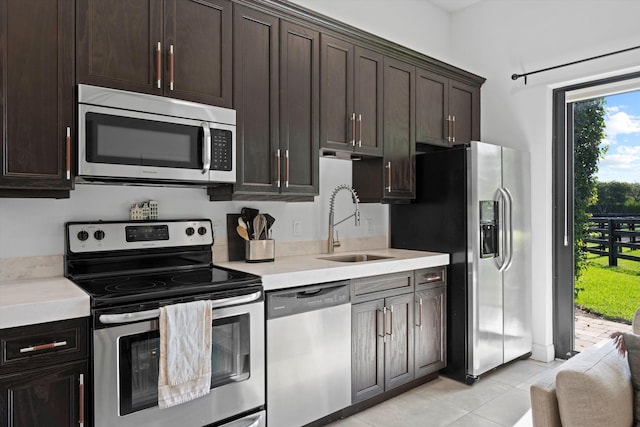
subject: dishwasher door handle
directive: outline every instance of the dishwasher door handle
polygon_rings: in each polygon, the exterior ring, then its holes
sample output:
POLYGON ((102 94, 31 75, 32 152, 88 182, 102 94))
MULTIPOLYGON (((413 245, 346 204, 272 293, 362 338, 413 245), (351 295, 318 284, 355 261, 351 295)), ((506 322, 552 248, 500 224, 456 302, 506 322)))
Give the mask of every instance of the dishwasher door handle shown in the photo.
POLYGON ((323 288, 307 291, 300 291, 295 294, 296 299, 301 299, 313 297, 322 295, 326 295, 331 293, 348 285, 340 284, 340 285, 323 288))

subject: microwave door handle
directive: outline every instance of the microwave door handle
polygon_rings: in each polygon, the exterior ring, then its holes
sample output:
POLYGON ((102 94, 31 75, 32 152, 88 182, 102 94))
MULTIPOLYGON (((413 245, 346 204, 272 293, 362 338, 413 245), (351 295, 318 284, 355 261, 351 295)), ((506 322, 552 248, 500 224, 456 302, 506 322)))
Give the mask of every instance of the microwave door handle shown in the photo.
POLYGON ((202 174, 206 174, 209 171, 211 163, 211 139, 210 124, 207 122, 203 122, 202 125, 204 135, 203 142, 203 165, 202 174))

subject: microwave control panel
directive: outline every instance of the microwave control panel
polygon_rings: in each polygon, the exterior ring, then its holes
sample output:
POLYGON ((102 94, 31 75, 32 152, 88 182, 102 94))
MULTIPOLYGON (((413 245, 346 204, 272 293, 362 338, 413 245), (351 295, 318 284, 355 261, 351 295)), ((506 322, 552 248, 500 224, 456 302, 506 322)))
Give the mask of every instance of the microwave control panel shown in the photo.
POLYGON ((212 150, 211 157, 211 170, 231 171, 233 169, 232 138, 232 132, 228 130, 215 129, 211 129, 212 150))

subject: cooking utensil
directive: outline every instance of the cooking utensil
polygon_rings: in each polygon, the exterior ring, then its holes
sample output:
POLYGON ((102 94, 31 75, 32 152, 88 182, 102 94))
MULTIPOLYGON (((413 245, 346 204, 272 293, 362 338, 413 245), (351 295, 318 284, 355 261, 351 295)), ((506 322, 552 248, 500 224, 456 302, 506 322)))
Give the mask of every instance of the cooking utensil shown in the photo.
POLYGON ((248 228, 246 223, 245 222, 242 218, 243 217, 238 217, 238 226, 242 227, 242 228, 246 229, 248 228))
POLYGON ((241 210, 241 217, 244 221, 247 227, 248 235, 253 238, 255 231, 253 222, 255 218, 259 213, 259 210, 251 208, 243 207, 241 210))
POLYGON ((267 224, 266 227, 266 234, 269 238, 271 233, 270 234, 271 228, 272 226, 275 221, 275 218, 269 214, 264 214, 267 224))
POLYGON ((263 239, 262 234, 265 230, 265 228, 267 223, 264 215, 262 214, 258 214, 254 219, 253 221, 254 239, 259 240, 259 239, 263 239))
POLYGON ((239 236, 248 241, 249 240, 249 236, 248 232, 246 228, 239 225, 238 225, 236 229, 237 232, 239 236))

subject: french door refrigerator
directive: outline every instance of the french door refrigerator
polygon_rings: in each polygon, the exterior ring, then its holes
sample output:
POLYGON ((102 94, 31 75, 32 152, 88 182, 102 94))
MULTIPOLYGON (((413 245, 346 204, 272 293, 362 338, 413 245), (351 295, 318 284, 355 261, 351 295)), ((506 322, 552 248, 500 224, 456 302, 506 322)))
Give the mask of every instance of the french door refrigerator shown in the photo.
POLYGON ((528 153, 473 140, 469 145, 444 148, 419 144, 416 162, 416 201, 410 204, 390 206, 390 245, 395 248, 447 252, 451 254, 451 263, 448 269, 447 309, 447 367, 441 373, 456 380, 471 383, 485 373, 508 362, 530 354, 532 349, 531 311, 530 190, 530 170, 528 153))

